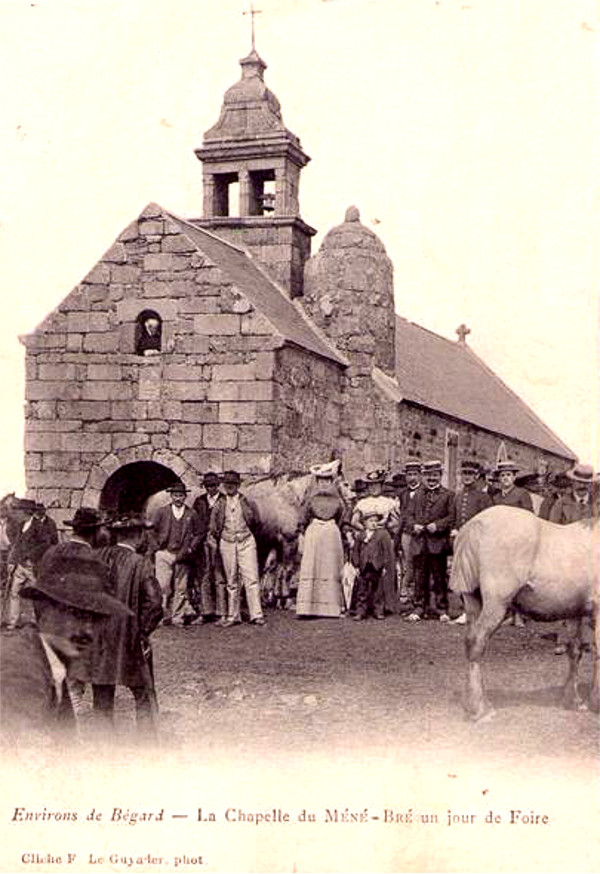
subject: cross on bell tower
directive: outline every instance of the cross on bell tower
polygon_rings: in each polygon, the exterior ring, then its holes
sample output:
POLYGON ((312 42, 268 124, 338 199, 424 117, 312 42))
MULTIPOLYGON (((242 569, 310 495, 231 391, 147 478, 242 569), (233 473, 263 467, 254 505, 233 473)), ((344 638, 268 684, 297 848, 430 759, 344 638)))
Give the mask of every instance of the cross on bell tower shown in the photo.
POLYGON ((243 12, 242 15, 251 15, 251 51, 255 51, 255 24, 254 20, 256 15, 262 14, 262 10, 255 10, 252 2, 250 2, 250 9, 243 12))

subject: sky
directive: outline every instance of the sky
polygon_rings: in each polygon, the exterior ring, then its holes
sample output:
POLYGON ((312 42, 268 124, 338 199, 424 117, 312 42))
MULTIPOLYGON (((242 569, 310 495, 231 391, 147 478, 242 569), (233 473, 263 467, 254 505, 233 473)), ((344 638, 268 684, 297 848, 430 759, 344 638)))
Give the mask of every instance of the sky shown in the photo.
MULTIPOLYGON (((294 0, 256 0, 256 47, 268 65, 265 80, 281 102, 284 120, 313 159, 301 175, 301 217, 319 231, 312 251, 352 203, 359 207, 362 221, 380 236, 394 264, 396 307, 401 315, 453 340, 461 322, 470 326, 469 345, 513 388, 584 462, 600 462, 598 384, 600 157, 600 0, 294 0)), ((192 152, 218 117, 224 91, 239 78, 238 60, 250 50, 249 3, 241 0, 0 0, 0 73, 4 87, 0 121, 0 285, 4 326, 0 357, 4 420, 0 449, 0 490, 23 490, 22 447, 23 350, 16 337, 32 330, 91 268, 123 228, 152 200, 183 217, 201 216, 201 166, 192 152)))

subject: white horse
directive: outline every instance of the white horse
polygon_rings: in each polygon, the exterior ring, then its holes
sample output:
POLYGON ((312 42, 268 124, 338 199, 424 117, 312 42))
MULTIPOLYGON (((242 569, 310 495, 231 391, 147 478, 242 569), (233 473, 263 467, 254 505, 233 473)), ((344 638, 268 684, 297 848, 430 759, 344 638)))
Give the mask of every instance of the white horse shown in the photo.
POLYGON ((509 607, 514 606, 522 613, 541 621, 570 620, 569 671, 564 689, 564 704, 570 708, 584 707, 577 688, 577 673, 582 650, 582 627, 585 622, 591 622, 594 629, 594 671, 589 707, 598 712, 600 705, 598 667, 600 624, 597 620, 599 583, 600 541, 598 517, 563 526, 548 522, 525 510, 504 506, 494 506, 478 514, 460 529, 455 544, 450 586, 463 596, 467 616, 466 649, 468 667, 467 710, 476 721, 493 713, 485 698, 480 663, 489 639, 503 621, 509 607))

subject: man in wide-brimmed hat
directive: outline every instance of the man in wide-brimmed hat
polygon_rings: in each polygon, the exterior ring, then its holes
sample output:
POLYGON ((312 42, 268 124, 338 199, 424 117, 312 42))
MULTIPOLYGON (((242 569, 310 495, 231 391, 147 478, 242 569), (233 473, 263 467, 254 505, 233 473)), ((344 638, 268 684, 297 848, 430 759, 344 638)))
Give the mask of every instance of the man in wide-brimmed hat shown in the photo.
POLYGON ((9 591, 6 612, 6 630, 13 630, 20 624, 23 605, 20 596, 20 591, 25 585, 35 582, 38 565, 47 549, 58 542, 56 525, 46 515, 43 505, 35 501, 21 498, 17 503, 17 507, 25 518, 11 547, 8 559, 8 570, 10 578, 9 591))
POLYGON ((440 460, 434 459, 422 463, 421 468, 423 487, 412 502, 408 513, 407 524, 412 536, 411 549, 414 565, 415 593, 415 605, 407 620, 414 623, 429 614, 444 622, 449 621, 448 605, 447 558, 450 551, 450 532, 454 523, 454 493, 441 485, 443 466, 440 460), (433 592, 435 599, 435 607, 431 606, 430 580, 433 579, 433 592))
POLYGON ((494 493, 492 497, 494 505, 502 505, 516 507, 528 510, 534 512, 531 494, 527 490, 515 484, 516 475, 519 471, 519 466, 513 461, 508 459, 497 463, 496 470, 499 486, 499 490, 494 493))
POLYGON ((110 523, 110 530, 116 540, 115 545, 101 548, 97 552, 98 559, 107 565, 111 589, 115 597, 130 609, 131 615, 125 618, 113 617, 102 623, 94 642, 91 664, 91 680, 93 688, 94 710, 111 724, 113 720, 115 689, 117 685, 129 687, 135 701, 138 728, 146 731, 154 729, 156 709, 150 638, 163 616, 161 589, 156 579, 152 560, 138 552, 144 544, 144 535, 150 524, 140 514, 125 514, 110 523))
POLYGON ((198 520, 195 512, 184 504, 188 491, 184 483, 178 482, 166 489, 171 497, 171 504, 159 509, 153 519, 155 540, 158 548, 155 554, 156 575, 163 594, 163 608, 165 625, 182 626, 195 617, 195 612, 190 604, 188 596, 188 586, 194 555, 195 544, 198 531, 198 520))
POLYGON ((198 518, 198 531, 196 539, 194 570, 194 585, 197 601, 194 605, 198 613, 192 624, 202 624, 215 618, 217 622, 226 618, 227 612, 227 601, 225 577, 219 552, 208 548, 207 542, 211 513, 219 497, 220 476, 216 472, 208 471, 203 475, 202 482, 205 491, 196 498, 193 504, 193 509, 198 518))
POLYGON ((557 499, 550 512, 550 521, 560 524, 569 524, 585 518, 591 518, 595 511, 592 499, 592 486, 597 481, 592 465, 582 464, 576 464, 572 470, 567 471, 566 476, 570 484, 568 492, 557 499))
POLYGON ((3 636, 0 663, 0 723, 4 740, 16 744, 22 741, 36 746, 61 726, 74 726, 75 718, 66 681, 70 664, 90 650, 98 621, 103 617, 129 614, 128 607, 105 592, 108 585, 107 569, 97 560, 79 558, 55 562, 50 569, 40 573, 38 580, 23 587, 21 597, 32 599, 38 629, 24 629, 13 635, 3 636))
POLYGON ((241 623, 240 601, 242 587, 245 591, 251 623, 260 626, 265 624, 260 599, 258 564, 255 535, 260 523, 257 506, 250 499, 240 493, 241 477, 237 471, 229 470, 224 472, 222 479, 224 494, 220 495, 212 511, 209 529, 209 546, 220 551, 227 583, 227 617, 219 624, 223 627, 230 627, 241 623))

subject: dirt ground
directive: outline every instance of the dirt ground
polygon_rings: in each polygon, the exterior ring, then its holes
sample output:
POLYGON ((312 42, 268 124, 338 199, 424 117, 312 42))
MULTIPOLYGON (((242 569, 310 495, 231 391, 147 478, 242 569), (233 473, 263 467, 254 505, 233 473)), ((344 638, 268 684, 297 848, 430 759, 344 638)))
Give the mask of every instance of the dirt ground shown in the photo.
MULTIPOLYGON (((222 630, 211 624, 186 628, 160 628, 153 637, 156 683, 161 715, 161 735, 172 749, 201 744, 205 751, 247 752, 257 748, 302 755, 309 753, 351 754, 353 750, 404 749, 409 757, 469 752, 487 760, 499 755, 523 761, 542 754, 579 762, 596 760, 599 736, 598 718, 591 712, 565 712, 560 703, 561 685, 567 672, 567 658, 554 655, 554 642, 542 636, 560 626, 529 622, 524 630, 504 625, 493 637, 483 666, 488 694, 496 712, 490 723, 474 725, 465 718, 462 702, 465 675, 464 628, 427 621, 412 625, 393 615, 384 622, 327 619, 297 620, 292 612, 268 610, 266 627, 244 625, 222 630)), ((131 698, 125 689, 118 695, 118 733, 131 733, 133 726, 131 698)), ((590 686, 591 655, 584 654, 581 667, 581 687, 590 686)))

